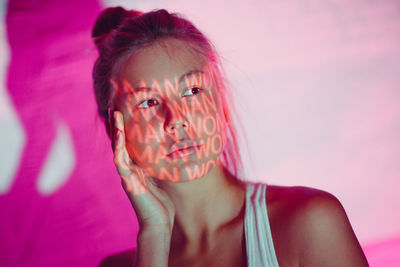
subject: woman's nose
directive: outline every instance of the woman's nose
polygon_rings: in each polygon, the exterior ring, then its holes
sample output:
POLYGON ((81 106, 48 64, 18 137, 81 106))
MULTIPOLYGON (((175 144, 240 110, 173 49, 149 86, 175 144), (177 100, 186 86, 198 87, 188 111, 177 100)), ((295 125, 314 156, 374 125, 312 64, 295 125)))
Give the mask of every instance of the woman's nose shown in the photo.
POLYGON ((174 134, 181 134, 181 131, 186 130, 188 129, 189 125, 189 123, 185 115, 185 113, 183 109, 180 105, 176 103, 175 105, 170 105, 168 108, 165 125, 166 123, 166 129, 169 133, 174 134))

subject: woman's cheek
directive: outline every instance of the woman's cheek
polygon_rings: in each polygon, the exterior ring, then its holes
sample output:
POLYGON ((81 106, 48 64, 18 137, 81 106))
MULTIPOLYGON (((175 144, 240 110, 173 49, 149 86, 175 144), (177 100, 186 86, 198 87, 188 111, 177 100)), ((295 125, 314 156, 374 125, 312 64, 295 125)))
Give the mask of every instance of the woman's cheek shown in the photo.
POLYGON ((214 114, 207 114, 206 116, 202 116, 199 120, 197 127, 201 137, 201 142, 205 151, 205 155, 210 155, 206 158, 213 157, 219 155, 222 150, 223 146, 223 137, 221 134, 222 131, 220 119, 214 114))
POLYGON ((150 125, 145 126, 145 124, 140 122, 135 123, 130 123, 125 126, 126 138, 126 146, 129 154, 131 158, 134 162, 139 164, 146 161, 150 161, 154 154, 155 154, 152 150, 150 144, 155 142, 159 143, 161 140, 154 126, 150 125))

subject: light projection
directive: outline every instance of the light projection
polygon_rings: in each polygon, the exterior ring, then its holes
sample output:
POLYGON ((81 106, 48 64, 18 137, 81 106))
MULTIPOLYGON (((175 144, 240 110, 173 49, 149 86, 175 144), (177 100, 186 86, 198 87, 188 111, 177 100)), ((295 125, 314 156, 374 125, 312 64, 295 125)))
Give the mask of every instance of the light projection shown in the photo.
MULTIPOLYGON (((107 256, 135 248, 138 225, 121 186, 104 124, 96 113, 91 73, 97 52, 89 35, 96 17, 104 6, 119 5, 144 11, 163 8, 184 14, 209 36, 223 56, 228 77, 237 93, 235 100, 240 107, 240 118, 244 124, 253 161, 243 165, 255 164, 258 170, 247 179, 283 185, 303 185, 323 189, 335 194, 342 202, 371 266, 400 266, 399 252, 399 175, 400 75, 400 8, 397 0, 371 1, 254 1, 250 4, 244 1, 147 1, 62 1, 58 0, 46 1, 2 0, 0 6, 0 257, 3 266, 95 266, 107 256)), ((127 151, 119 156, 147 165, 157 164, 158 168, 144 170, 164 181, 181 182, 195 179, 214 167, 216 154, 223 153, 225 133, 231 119, 219 107, 218 97, 207 93, 207 88, 218 86, 207 68, 185 69, 181 74, 191 71, 190 75, 160 78, 155 80, 115 81, 114 85, 118 90, 127 89, 125 99, 130 101, 123 118, 117 112, 114 122, 125 123, 118 128, 131 129, 126 133, 127 151), (167 136, 176 133, 174 142, 167 136), (128 143, 133 139, 139 147, 128 143)), ((134 192, 140 194, 142 188, 131 185, 134 192)))
MULTIPOLYGON (((170 79, 165 77, 161 82, 154 78, 148 83, 140 78, 135 84, 126 77, 119 81, 113 80, 114 99, 122 108, 124 115, 124 120, 119 111, 109 110, 110 125, 116 125, 114 135, 116 139, 115 151, 117 159, 124 164, 118 168, 127 187, 127 191, 133 191, 137 194, 143 192, 143 187, 135 183, 133 175, 130 169, 132 164, 140 164, 143 170, 141 179, 148 177, 175 182, 183 182, 192 180, 203 176, 218 164, 227 138, 226 118, 223 106, 225 101, 222 95, 225 89, 219 87, 213 68, 210 64, 201 69, 192 69, 170 79)), ((133 63, 125 68, 134 69, 139 67, 133 63)))

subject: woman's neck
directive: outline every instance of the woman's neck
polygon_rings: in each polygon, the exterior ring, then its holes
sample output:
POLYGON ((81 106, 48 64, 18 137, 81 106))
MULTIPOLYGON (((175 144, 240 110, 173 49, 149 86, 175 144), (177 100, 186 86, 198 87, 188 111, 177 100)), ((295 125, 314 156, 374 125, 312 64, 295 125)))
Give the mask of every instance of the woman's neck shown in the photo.
POLYGON ((215 234, 229 226, 241 213, 244 204, 245 192, 245 186, 243 182, 239 181, 228 172, 220 165, 218 165, 206 175, 200 178, 186 182, 176 183, 165 181, 160 181, 159 184, 169 195, 175 206, 176 211, 175 216, 174 229, 172 235, 172 242, 176 242, 190 246, 201 246, 209 244, 215 234))

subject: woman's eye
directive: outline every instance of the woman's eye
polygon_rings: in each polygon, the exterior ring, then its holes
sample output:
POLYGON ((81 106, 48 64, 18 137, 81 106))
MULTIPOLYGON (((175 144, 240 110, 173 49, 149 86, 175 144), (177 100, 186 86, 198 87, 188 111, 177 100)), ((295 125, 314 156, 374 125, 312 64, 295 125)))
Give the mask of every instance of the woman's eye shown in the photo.
POLYGON ((194 95, 199 93, 201 89, 197 87, 191 87, 193 88, 189 88, 186 90, 185 91, 183 95, 186 96, 194 95))
POLYGON ((148 108, 153 106, 158 105, 158 101, 154 99, 149 99, 151 100, 145 100, 138 105, 139 108, 148 108))

